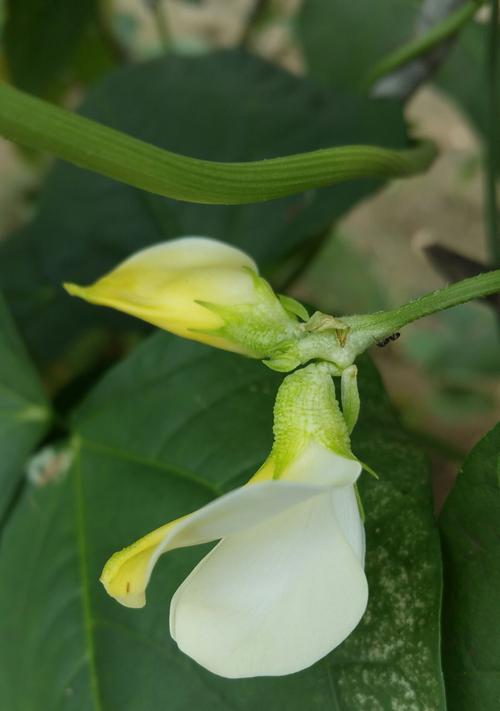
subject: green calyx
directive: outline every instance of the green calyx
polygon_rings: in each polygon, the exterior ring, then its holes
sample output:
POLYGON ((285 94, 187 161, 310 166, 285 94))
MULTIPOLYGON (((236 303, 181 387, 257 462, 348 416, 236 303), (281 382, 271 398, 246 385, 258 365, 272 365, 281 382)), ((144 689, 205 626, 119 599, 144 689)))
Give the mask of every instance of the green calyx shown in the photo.
POLYGON ((285 378, 278 391, 274 409, 274 443, 271 457, 274 463, 274 477, 279 478, 287 467, 312 443, 319 444, 335 453, 348 459, 358 461, 362 468, 377 480, 379 476, 371 467, 357 458, 351 451, 350 435, 357 421, 360 407, 360 402, 357 384, 357 367, 352 365, 341 373, 341 391, 342 411, 339 406, 332 376, 340 374, 327 363, 313 363, 292 373, 285 378))
POLYGON ((309 320, 309 314, 306 308, 298 301, 286 295, 278 294, 278 298, 284 309, 292 316, 296 316, 303 321, 306 322, 309 320))
POLYGON ((337 402, 334 385, 328 365, 319 363, 309 365, 287 376, 280 387, 277 396, 274 409, 274 441, 273 454, 277 477, 299 454, 311 442, 315 442, 346 458, 355 459, 351 451, 349 432, 343 415, 337 402))
MULTIPOLYGON (((217 329, 211 330, 210 334, 219 336, 233 342, 250 357, 261 359, 267 359, 271 353, 277 350, 284 342, 293 343, 300 337, 300 328, 296 312, 300 304, 291 299, 283 304, 266 280, 249 269, 245 269, 252 278, 254 290, 254 300, 250 303, 224 305, 199 300, 195 302, 218 315, 224 324, 217 329)), ((289 369, 291 370, 301 363, 297 361, 289 369)))

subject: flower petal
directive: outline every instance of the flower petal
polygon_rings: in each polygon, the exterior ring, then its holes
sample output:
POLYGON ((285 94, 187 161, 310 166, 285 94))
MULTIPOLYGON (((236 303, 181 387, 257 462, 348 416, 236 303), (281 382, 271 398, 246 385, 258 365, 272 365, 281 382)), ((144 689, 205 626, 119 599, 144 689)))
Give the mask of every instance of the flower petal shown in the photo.
POLYGON ((134 254, 92 285, 84 288, 70 283, 63 285, 71 294, 85 299, 90 302, 116 308, 181 336, 205 342, 231 350, 238 350, 237 346, 214 334, 210 336, 195 332, 216 330, 224 324, 222 318, 197 302, 204 301, 222 304, 252 303, 255 298, 255 292, 252 272, 257 273, 257 267, 252 259, 239 249, 218 241, 202 237, 184 237, 148 247, 134 254))
POLYGON ((108 594, 124 605, 130 607, 143 607, 145 603, 145 591, 153 569, 159 557, 169 550, 208 542, 228 536, 256 525, 307 499, 318 495, 325 488, 292 482, 264 481, 237 489, 217 499, 191 514, 162 526, 111 557, 103 569, 101 580, 108 594))
POLYGON ((304 449, 280 474, 280 479, 288 481, 297 481, 310 484, 340 487, 355 483, 362 470, 362 466, 356 459, 343 456, 317 442, 312 439, 304 449))
POLYGON ((210 671, 229 678, 290 674, 310 666, 343 641, 357 625, 365 610, 368 593, 366 578, 358 557, 344 537, 338 521, 332 497, 336 490, 328 490, 220 542, 199 564, 179 588, 172 599, 170 621, 171 633, 180 649, 210 671))
POLYGON ((335 516, 341 529, 342 533, 363 567, 365 559, 365 532, 359 509, 357 498, 353 486, 346 486, 331 489, 332 504, 335 516))

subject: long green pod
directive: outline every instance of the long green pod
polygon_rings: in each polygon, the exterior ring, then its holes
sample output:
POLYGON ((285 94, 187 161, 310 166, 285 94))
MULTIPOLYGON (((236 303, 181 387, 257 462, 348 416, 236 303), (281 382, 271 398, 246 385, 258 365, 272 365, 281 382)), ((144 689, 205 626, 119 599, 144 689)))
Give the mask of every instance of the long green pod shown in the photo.
POLYGON ((30 148, 44 150, 79 166, 153 193, 180 200, 210 204, 245 204, 268 200, 357 178, 393 178, 409 176, 426 170, 435 158, 436 148, 431 142, 425 141, 403 151, 368 145, 341 146, 260 161, 227 163, 202 160, 173 153, 22 92, 6 84, 0 84, 0 134, 10 140, 30 148))

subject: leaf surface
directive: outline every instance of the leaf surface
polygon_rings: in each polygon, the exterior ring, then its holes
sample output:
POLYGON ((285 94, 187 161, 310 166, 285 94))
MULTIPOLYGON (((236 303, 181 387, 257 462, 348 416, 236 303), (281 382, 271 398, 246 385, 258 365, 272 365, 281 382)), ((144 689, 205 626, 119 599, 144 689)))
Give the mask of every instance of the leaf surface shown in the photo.
POLYGON ((466 459, 455 485, 446 502, 440 518, 445 576, 443 649, 445 678, 450 707, 459 711, 478 709, 482 711, 493 711, 500 706, 500 637, 498 632, 500 573, 500 425, 498 425, 479 442, 466 459))
POLYGON ((25 462, 28 455, 47 430, 50 420, 50 408, 38 376, 18 335, 13 322, 0 294, 0 479, 0 521, 5 513, 20 478, 23 474, 25 462))

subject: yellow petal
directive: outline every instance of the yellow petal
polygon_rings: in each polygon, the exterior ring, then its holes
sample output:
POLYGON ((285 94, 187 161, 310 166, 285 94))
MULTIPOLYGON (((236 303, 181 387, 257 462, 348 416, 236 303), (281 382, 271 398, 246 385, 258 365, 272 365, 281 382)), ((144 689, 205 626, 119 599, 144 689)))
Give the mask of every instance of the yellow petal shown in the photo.
POLYGON ((104 568, 100 579, 108 594, 122 604, 132 608, 141 608, 146 604, 145 590, 149 581, 149 573, 148 569, 151 558, 157 546, 163 539, 184 517, 181 517, 153 531, 124 549, 116 553, 109 559, 104 568))
POLYGON ((273 480, 275 476, 275 462, 274 458, 271 454, 264 463, 258 470, 250 479, 247 483, 247 485, 252 484, 273 480))
POLYGON ((69 283, 63 285, 67 291, 90 302, 115 308, 181 336, 233 351, 244 352, 238 345, 214 332, 223 326, 223 319, 213 311, 198 303, 203 301, 221 305, 252 304, 256 299, 255 287, 252 273, 258 273, 254 262, 247 254, 225 243, 201 237, 187 237, 158 244, 140 251, 133 255, 92 285, 84 287, 69 283))

